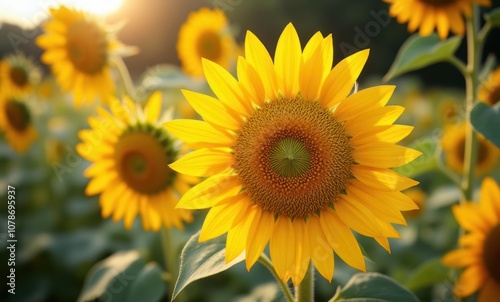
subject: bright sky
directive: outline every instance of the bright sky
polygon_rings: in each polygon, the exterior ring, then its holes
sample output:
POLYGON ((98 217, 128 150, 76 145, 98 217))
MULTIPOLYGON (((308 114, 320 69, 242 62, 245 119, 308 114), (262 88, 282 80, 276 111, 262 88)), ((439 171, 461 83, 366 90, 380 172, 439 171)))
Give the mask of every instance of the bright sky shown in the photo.
POLYGON ((85 10, 98 15, 105 15, 111 13, 119 8, 123 1, 124 0, 0 0, 0 23, 5 21, 27 27, 33 27, 37 25, 48 17, 48 8, 57 6, 63 4, 85 10))

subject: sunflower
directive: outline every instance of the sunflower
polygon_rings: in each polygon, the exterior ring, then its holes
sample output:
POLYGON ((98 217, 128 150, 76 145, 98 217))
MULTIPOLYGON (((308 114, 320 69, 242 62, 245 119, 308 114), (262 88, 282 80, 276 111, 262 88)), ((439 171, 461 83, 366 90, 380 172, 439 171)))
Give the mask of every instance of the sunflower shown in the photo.
POLYGON ((123 105, 116 100, 111 101, 111 113, 102 108, 98 108, 98 116, 89 118, 89 123, 92 129, 86 129, 79 132, 79 136, 83 142, 77 146, 77 152, 84 158, 92 162, 91 166, 84 171, 84 176, 91 179, 85 190, 86 195, 101 194, 99 199, 102 210, 102 216, 106 218, 112 215, 114 222, 124 219, 125 227, 129 230, 137 214, 141 214, 143 229, 158 231, 161 226, 183 228, 183 221, 189 222, 193 219, 190 210, 174 209, 178 199, 177 194, 181 194, 187 191, 192 183, 196 182, 197 178, 180 175, 171 170, 167 165, 175 160, 180 151, 178 145, 159 123, 168 119, 171 113, 167 112, 159 119, 162 103, 161 94, 157 92, 152 95, 143 111, 129 99, 123 105))
POLYGON ((222 11, 217 9, 213 10, 207 8, 203 8, 198 11, 193 12, 189 15, 187 20, 180 28, 177 46, 177 52, 183 68, 186 73, 193 76, 203 76, 201 57, 215 62, 227 69, 232 61, 236 59, 237 48, 236 43, 228 28, 228 20, 222 11))
POLYGON ((463 35, 465 31, 465 27, 462 15, 470 16, 472 11, 472 5, 476 3, 483 6, 487 6, 491 5, 490 0, 383 0, 391 5, 389 13, 392 17, 396 17, 399 23, 404 23, 408 22, 408 30, 413 33, 418 27, 421 36, 429 36, 437 27, 438 35, 442 40, 446 39, 450 30, 457 35, 463 35))
POLYGON ((29 108, 25 102, 15 97, 0 97, 0 131, 5 132, 5 138, 15 151, 19 153, 23 153, 27 151, 33 142, 39 136, 33 125, 32 116, 29 108))
MULTIPOLYGON (((442 147, 447 165, 454 171, 461 174, 463 170, 466 134, 466 123, 464 122, 459 124, 451 125, 445 128, 445 131, 441 139, 441 147, 442 147)), ((482 175, 492 170, 497 164, 500 154, 500 150, 482 135, 478 132, 478 152, 476 164, 476 175, 482 175)))
POLYGON ((487 82, 482 85, 479 91, 478 95, 478 99, 483 102, 485 102, 492 106, 496 105, 500 100, 500 66, 492 72, 487 81, 487 82))
POLYGON ((44 25, 45 34, 37 37, 36 44, 45 50, 41 58, 42 62, 51 66, 59 85, 66 91, 73 91, 75 103, 78 107, 85 101, 93 101, 97 95, 106 103, 114 93, 115 87, 111 74, 110 67, 111 56, 121 47, 120 43, 113 38, 98 21, 80 11, 62 6, 58 8, 50 10, 52 19, 44 25))
POLYGON ((466 268, 461 274, 454 288, 454 292, 457 296, 462 297, 468 296, 479 290, 478 302, 484 302, 497 301, 500 290, 500 263, 497 256, 500 255, 500 188, 493 178, 485 178, 481 187, 481 194, 479 204, 468 202, 452 207, 453 213, 458 223, 468 232, 459 239, 460 248, 445 255, 441 261, 446 265, 455 268, 466 268))
POLYGON ((417 218, 421 216, 424 210, 426 197, 427 197, 424 191, 418 188, 411 188, 409 189, 404 191, 403 193, 407 195, 418 207, 418 209, 410 211, 405 212, 404 215, 407 218, 417 218))
POLYGON ((186 98, 205 121, 189 120, 175 120, 165 124, 166 128, 192 148, 197 149, 169 166, 177 172, 191 176, 210 177, 186 192, 177 207, 189 209, 210 208, 201 230, 200 241, 205 241, 227 233, 226 261, 230 261, 246 249, 246 265, 249 270, 259 257, 269 241, 271 257, 278 275, 284 282, 291 278, 295 285, 299 284, 304 276, 310 261, 327 280, 332 280, 334 267, 333 250, 349 265, 364 271, 365 265, 361 250, 351 230, 376 239, 385 249, 389 250, 388 238, 398 238, 399 234, 390 223, 406 224, 400 211, 416 209, 416 205, 400 191, 418 183, 394 172, 390 168, 404 165, 418 156, 420 152, 394 144, 409 134, 413 127, 393 124, 404 109, 398 106, 385 106, 394 90, 394 86, 380 86, 367 89, 348 96, 368 57, 368 50, 361 51, 343 60, 332 69, 333 53, 332 36, 323 37, 318 31, 309 41, 303 51, 295 28, 289 23, 279 38, 273 63, 265 47, 253 33, 247 31, 245 45, 246 58, 240 57, 237 64, 238 81, 219 65, 208 60, 202 62, 208 83, 218 99, 190 91, 183 91, 186 98))
POLYGON ((24 54, 20 53, 19 54, 7 56, 4 60, 0 61, 0 90, 1 90, 8 95, 22 97, 31 91, 35 85, 40 81, 40 70, 36 66, 31 59, 27 58, 24 54))

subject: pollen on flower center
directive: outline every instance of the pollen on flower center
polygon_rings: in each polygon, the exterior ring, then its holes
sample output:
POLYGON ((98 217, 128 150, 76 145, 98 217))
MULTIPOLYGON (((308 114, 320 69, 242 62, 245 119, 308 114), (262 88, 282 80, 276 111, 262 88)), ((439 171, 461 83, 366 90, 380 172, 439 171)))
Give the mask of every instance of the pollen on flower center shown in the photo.
POLYGON ((115 164, 121 178, 130 187, 138 192, 146 194, 154 194, 166 188, 172 181, 174 173, 167 165, 171 162, 174 155, 171 150, 169 139, 162 139, 157 133, 135 129, 129 129, 120 137, 115 150, 115 164))
POLYGON ((198 50, 199 56, 210 60, 215 61, 220 57, 222 50, 222 42, 220 37, 218 33, 210 31, 208 31, 200 35, 197 46, 198 50))
POLYGON ((498 224, 491 229, 484 243, 484 247, 483 258, 484 264, 490 276, 498 283, 500 283, 500 263, 499 259, 500 251, 500 224, 498 224))
POLYGON ((10 70, 9 75, 11 80, 16 86, 20 87, 24 87, 28 82, 28 76, 25 70, 19 67, 12 67, 10 70))
POLYGON ((67 51, 69 59, 77 70, 90 75, 93 75, 100 72, 106 64, 107 56, 107 52, 106 37, 96 24, 86 21, 80 21, 70 26, 67 33, 67 51))
POLYGON ((234 167, 251 199, 265 210, 281 215, 292 217, 306 217, 329 206, 346 187, 349 180, 352 176, 351 171, 353 160, 351 153, 350 138, 345 131, 342 123, 335 120, 331 112, 317 103, 295 98, 293 99, 282 99, 267 103, 261 108, 256 110, 248 119, 237 134, 237 140, 234 148, 235 158, 234 167))
POLYGON ((5 104, 5 111, 6 115, 9 125, 17 131, 20 132, 24 131, 30 125, 31 121, 31 117, 28 108, 23 104, 19 102, 11 100, 5 104))

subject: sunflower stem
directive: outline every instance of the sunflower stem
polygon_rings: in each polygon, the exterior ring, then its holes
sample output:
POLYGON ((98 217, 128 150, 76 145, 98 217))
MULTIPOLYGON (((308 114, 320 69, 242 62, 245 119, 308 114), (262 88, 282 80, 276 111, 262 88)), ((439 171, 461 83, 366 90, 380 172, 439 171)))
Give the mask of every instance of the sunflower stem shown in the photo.
MULTIPOLYGON (((162 252, 164 259, 165 271, 164 275, 164 279, 167 283, 169 299, 169 301, 172 295, 178 275, 177 262, 173 248, 170 238, 170 231, 166 227, 162 227, 160 234, 161 238, 162 252)), ((180 292, 175 301, 183 301, 183 297, 180 292)))
POLYGON ((114 58, 113 61, 116 68, 119 74, 122 86, 123 89, 126 95, 127 95, 134 100, 136 100, 136 96, 135 87, 132 80, 130 73, 125 63, 122 58, 118 56, 118 57, 114 58))
POLYGON ((288 285, 281 280, 277 274, 274 268, 270 259, 264 253, 259 257, 258 261, 267 268, 268 268, 271 273, 278 283, 281 288, 285 298, 287 302, 293 302, 294 300, 293 296, 288 285))
POLYGON ((295 287, 295 302, 313 302, 314 300, 314 267, 311 262, 303 279, 299 285, 295 287))

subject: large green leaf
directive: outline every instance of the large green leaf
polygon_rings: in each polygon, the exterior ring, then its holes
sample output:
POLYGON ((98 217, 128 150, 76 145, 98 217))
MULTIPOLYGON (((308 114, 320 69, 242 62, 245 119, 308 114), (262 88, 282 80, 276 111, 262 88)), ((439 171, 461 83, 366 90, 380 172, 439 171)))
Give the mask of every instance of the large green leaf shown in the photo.
POLYGON ((485 18, 488 23, 495 27, 496 27, 500 26, 500 8, 497 8, 485 15, 485 18))
POLYGON ((334 297, 329 301, 338 302, 398 302, 402 301, 409 302, 418 302, 417 297, 394 280, 387 276, 377 273, 359 273, 354 275, 342 289, 338 289, 334 297))
POLYGON ((231 262, 226 263, 225 258, 225 239, 223 236, 201 243, 198 242, 199 236, 199 232, 191 237, 184 247, 181 256, 180 271, 172 296, 172 300, 188 285, 195 281, 221 272, 226 270, 245 259, 245 255, 243 253, 231 262))
POLYGON ((479 132, 485 136, 485 138, 494 143, 498 147, 500 147, 500 106, 490 107, 486 103, 478 102, 474 107, 471 112, 471 122, 475 129, 479 132))
POLYGON ((402 45, 395 60, 388 73, 384 77, 384 81, 388 81, 398 76, 408 72, 420 69, 433 64, 447 60, 451 58, 461 43, 462 37, 460 36, 455 36, 442 42, 436 34, 431 35, 426 37, 422 37, 417 34, 414 34, 402 45))
POLYGON ((160 267, 155 263, 148 263, 139 273, 136 279, 132 284, 130 288, 129 293, 127 296, 126 302, 134 302, 138 301, 145 302, 154 302, 159 301, 164 294, 166 290, 165 283, 162 278, 162 273, 160 267))
POLYGON ((394 169, 395 171, 408 177, 414 177, 433 170, 438 167, 438 163, 436 154, 437 150, 438 140, 435 136, 428 136, 426 137, 420 138, 410 144, 409 147, 417 150, 423 153, 420 156, 411 162, 403 166, 394 169))
POLYGON ((417 268, 415 270, 408 278, 405 283, 405 286, 409 289, 413 291, 423 288, 447 279, 448 278, 449 270, 441 264, 440 258, 432 259, 424 263, 417 268))

